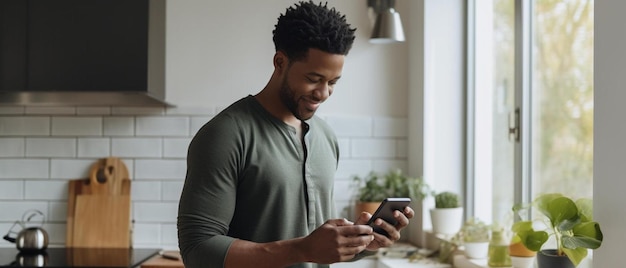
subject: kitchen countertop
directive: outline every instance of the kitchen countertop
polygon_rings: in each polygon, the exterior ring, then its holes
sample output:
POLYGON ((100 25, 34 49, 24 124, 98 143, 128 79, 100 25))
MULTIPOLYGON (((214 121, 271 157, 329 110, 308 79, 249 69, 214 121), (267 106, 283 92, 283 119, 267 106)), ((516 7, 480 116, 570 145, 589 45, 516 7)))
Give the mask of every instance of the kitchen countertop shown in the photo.
POLYGON ((0 267, 97 267, 138 267, 143 262, 158 253, 161 249, 113 249, 91 248, 47 248, 44 253, 34 254, 29 254, 21 253, 15 248, 0 248, 0 267))

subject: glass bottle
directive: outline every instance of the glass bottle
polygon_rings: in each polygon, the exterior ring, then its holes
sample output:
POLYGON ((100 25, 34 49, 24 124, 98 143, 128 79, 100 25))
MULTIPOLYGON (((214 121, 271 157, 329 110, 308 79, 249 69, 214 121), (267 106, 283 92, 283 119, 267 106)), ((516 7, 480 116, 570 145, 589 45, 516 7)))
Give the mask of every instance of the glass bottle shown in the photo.
POLYGON ((489 267, 510 267, 512 266, 509 252, 508 241, 506 238, 503 230, 493 230, 492 233, 492 237, 489 243, 488 258, 488 263, 489 267))

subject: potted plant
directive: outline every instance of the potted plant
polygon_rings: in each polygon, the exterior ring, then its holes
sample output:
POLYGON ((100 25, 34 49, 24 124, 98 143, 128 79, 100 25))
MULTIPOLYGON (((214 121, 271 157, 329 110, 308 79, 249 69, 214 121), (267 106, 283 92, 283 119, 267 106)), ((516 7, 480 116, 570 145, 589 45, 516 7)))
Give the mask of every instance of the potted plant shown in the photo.
POLYGON ((461 205, 458 194, 447 191, 434 194, 435 204, 435 208, 430 209, 431 221, 434 234, 452 235, 456 234, 460 229, 463 223, 462 221, 463 217, 463 208, 461 205))
POLYGON ((395 169, 382 174, 372 171, 366 176, 362 178, 358 176, 353 177, 354 186, 357 188, 357 200, 355 208, 357 218, 363 210, 373 214, 383 200, 388 197, 409 197, 413 200, 422 200, 430 194, 429 186, 420 178, 407 176, 399 169, 395 169))
POLYGON ((559 193, 541 194, 531 204, 518 204, 513 207, 513 211, 518 213, 531 207, 535 208, 545 217, 544 222, 549 231, 533 230, 532 221, 520 221, 514 226, 520 239, 524 246, 533 251, 538 251, 537 258, 538 268, 544 268, 577 267, 587 255, 589 249, 596 249, 600 247, 603 239, 603 235, 598 222, 593 221, 592 214, 592 199, 582 198, 575 201, 559 193), (556 249, 542 249, 542 247, 552 234, 556 244, 556 249), (556 264, 560 261, 564 264, 556 264))
POLYGON ((460 230, 457 234, 458 240, 464 247, 464 252, 467 257, 471 259, 482 259, 487 257, 489 245, 491 229, 491 226, 476 218, 471 218, 464 222, 460 230))
POLYGON ((522 239, 519 234, 525 232, 532 231, 532 226, 526 222, 517 222, 513 224, 511 229, 512 233, 512 237, 509 246, 509 254, 511 258, 511 262, 514 268, 530 268, 534 262, 536 255, 536 251, 531 250, 522 243, 522 239))

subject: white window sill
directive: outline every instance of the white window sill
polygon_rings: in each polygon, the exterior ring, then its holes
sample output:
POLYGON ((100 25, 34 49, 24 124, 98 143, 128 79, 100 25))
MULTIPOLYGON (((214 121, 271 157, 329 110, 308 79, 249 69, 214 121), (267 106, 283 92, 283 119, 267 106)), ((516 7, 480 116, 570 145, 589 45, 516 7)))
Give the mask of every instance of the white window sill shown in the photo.
POLYGON ((452 268, 451 264, 444 264, 440 263, 434 258, 428 258, 410 262, 406 256, 418 249, 414 246, 406 243, 396 243, 392 248, 383 250, 376 255, 368 257, 358 261, 342 263, 332 264, 330 268, 452 268))

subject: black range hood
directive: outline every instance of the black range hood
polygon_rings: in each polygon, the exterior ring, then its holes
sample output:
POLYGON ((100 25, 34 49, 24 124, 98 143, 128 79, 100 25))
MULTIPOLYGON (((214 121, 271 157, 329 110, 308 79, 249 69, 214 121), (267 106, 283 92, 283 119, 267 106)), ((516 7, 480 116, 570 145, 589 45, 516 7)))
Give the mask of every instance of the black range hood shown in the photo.
POLYGON ((2 0, 0 4, 0 105, 39 106, 173 106, 165 102, 165 0, 25 0, 2 0))

